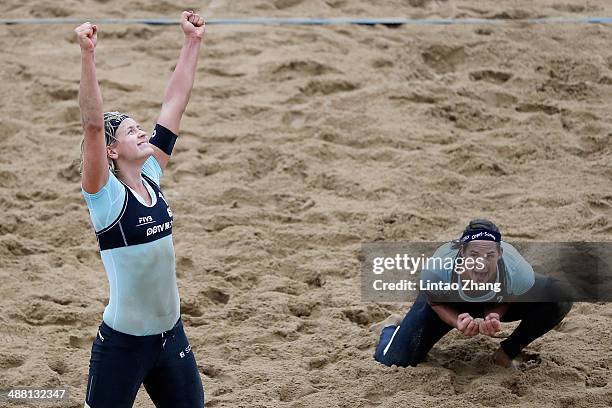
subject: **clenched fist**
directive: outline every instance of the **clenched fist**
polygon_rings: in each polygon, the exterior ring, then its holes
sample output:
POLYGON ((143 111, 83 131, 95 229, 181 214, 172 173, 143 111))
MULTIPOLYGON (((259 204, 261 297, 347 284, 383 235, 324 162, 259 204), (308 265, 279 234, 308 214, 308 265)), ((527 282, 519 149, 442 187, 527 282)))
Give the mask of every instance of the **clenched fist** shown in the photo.
POLYGON ((192 11, 184 11, 181 16, 181 27, 186 37, 187 36, 192 36, 199 39, 203 38, 205 29, 205 23, 202 17, 192 11))
POLYGON ((477 321, 467 313, 463 313, 458 315, 456 324, 456 328, 466 336, 476 336, 479 332, 479 325, 477 321))
POLYGON ((77 36, 78 41, 82 51, 93 52, 95 48, 97 41, 97 25, 92 25, 89 21, 79 26, 74 30, 77 36))
POLYGON ((488 313, 485 319, 480 322, 479 327, 479 332, 484 335, 493 336, 501 330, 500 316, 496 313, 488 313))

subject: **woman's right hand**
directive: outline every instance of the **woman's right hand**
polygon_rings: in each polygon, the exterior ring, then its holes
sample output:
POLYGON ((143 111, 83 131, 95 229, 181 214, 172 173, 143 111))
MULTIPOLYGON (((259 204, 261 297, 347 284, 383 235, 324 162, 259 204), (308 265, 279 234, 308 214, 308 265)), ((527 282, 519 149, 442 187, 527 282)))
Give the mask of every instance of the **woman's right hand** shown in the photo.
POLYGON ((97 26, 87 22, 79 26, 74 30, 77 36, 78 41, 82 51, 93 52, 95 48, 97 41, 97 26))
POLYGON ((456 328, 466 336, 476 336, 479 332, 479 325, 474 318, 473 318, 467 313, 463 313, 458 315, 456 324, 456 328))

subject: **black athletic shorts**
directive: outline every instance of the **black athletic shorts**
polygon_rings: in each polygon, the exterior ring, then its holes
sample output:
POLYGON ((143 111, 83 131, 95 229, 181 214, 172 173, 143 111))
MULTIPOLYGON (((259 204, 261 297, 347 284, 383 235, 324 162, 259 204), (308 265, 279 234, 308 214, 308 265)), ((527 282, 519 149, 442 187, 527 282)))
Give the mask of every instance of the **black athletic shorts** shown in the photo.
POLYGON ((160 334, 144 336, 135 336, 116 331, 102 321, 92 347, 86 395, 86 402, 90 408, 122 408, 132 407, 139 388, 142 383, 157 408, 197 408, 204 407, 204 391, 193 351, 186 337, 180 317, 174 327, 170 330, 160 334))

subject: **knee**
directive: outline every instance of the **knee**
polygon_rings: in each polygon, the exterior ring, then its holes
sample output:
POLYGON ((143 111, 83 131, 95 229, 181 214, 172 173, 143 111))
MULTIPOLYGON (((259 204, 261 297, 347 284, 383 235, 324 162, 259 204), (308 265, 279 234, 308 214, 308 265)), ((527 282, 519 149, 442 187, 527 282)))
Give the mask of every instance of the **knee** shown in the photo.
POLYGON ((534 312, 538 312, 547 316, 558 316, 562 317, 568 314, 574 304, 570 301, 558 301, 556 302, 547 302, 536 304, 536 309, 534 309, 534 312))
POLYGON ((545 303, 543 307, 540 312, 540 319, 544 319, 548 321, 554 322, 555 325, 562 321, 572 308, 573 303, 569 301, 559 301, 555 302, 545 303))
POLYGON ((392 364, 385 359, 383 354, 377 351, 377 352, 374 353, 374 360, 377 361, 377 362, 387 366, 391 366, 392 364))
POLYGON ((403 356, 400 358, 391 354, 387 353, 386 355, 381 351, 377 350, 377 351, 374 355, 374 360, 384 365, 389 367, 394 366, 403 367, 414 366, 418 366, 416 365, 422 361, 418 361, 410 356, 403 356))

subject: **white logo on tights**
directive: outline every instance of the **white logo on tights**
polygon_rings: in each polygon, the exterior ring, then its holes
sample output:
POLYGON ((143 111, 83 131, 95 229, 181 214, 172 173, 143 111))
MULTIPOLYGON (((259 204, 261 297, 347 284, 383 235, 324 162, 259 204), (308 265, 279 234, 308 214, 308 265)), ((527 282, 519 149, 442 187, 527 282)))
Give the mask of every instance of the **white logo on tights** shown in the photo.
POLYGON ((189 344, 185 349, 185 350, 180 352, 179 354, 180 358, 184 358, 186 354, 189 354, 191 350, 191 346, 189 344))

